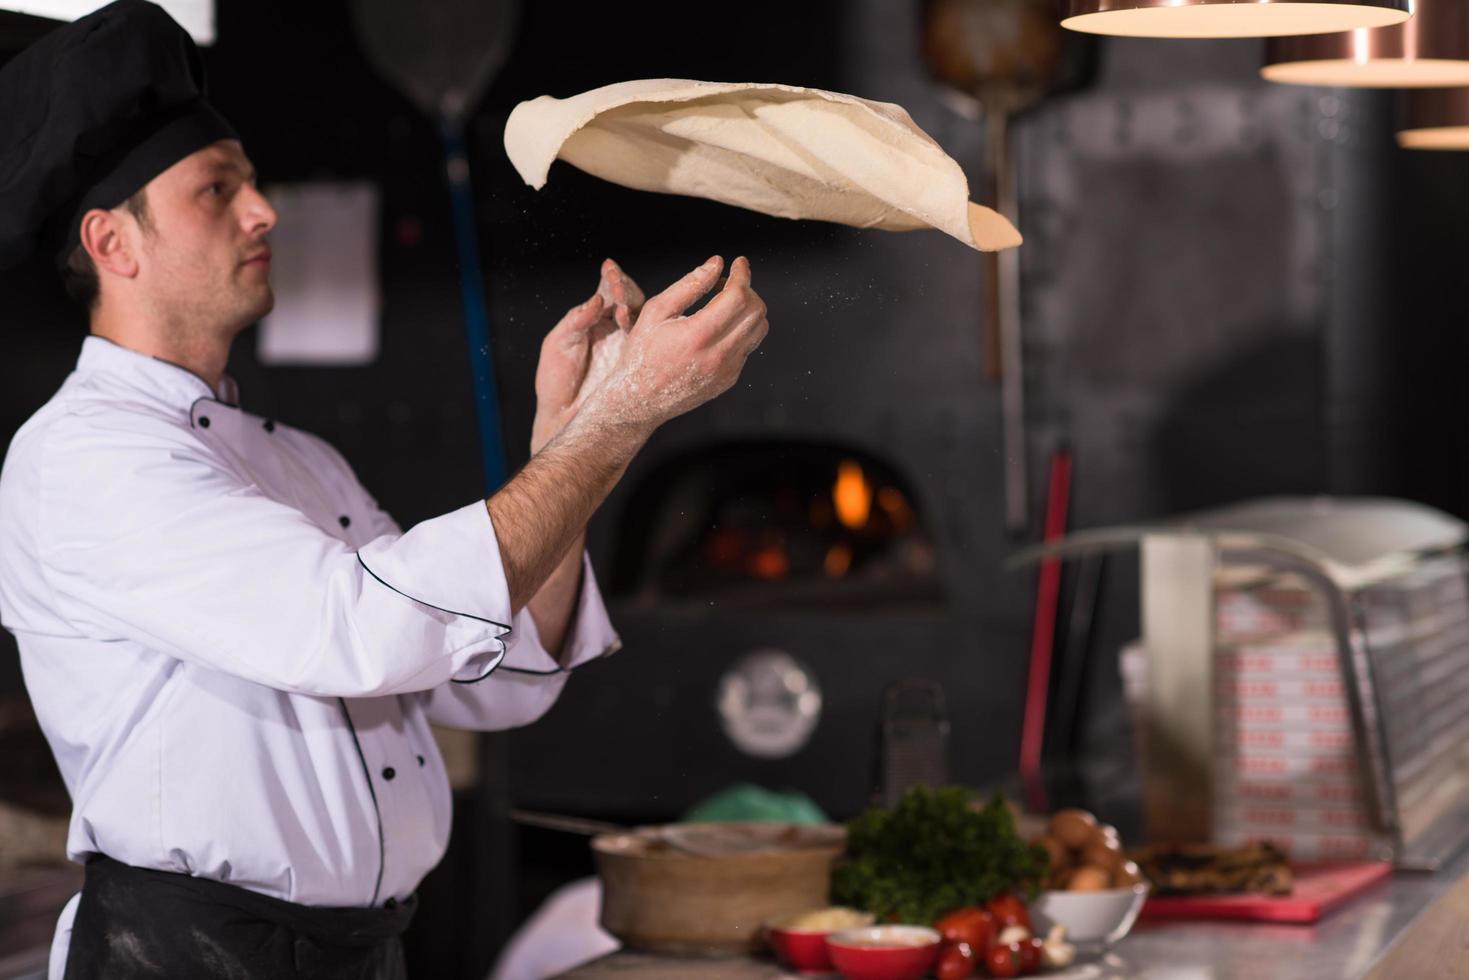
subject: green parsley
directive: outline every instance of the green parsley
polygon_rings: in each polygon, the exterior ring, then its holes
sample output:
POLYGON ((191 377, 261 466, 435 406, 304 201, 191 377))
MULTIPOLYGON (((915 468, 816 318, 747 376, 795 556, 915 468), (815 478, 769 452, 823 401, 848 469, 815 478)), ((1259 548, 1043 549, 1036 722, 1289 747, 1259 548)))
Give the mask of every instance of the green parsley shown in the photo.
POLYGON ((1043 848, 1023 842, 1016 833, 1013 816, 999 793, 979 810, 969 804, 975 793, 958 785, 936 789, 919 786, 909 790, 892 810, 873 807, 848 823, 847 855, 833 874, 833 902, 873 912, 882 920, 927 925, 960 906, 981 905, 1002 892, 1014 891, 1027 901, 1033 898, 1048 863, 1043 848))

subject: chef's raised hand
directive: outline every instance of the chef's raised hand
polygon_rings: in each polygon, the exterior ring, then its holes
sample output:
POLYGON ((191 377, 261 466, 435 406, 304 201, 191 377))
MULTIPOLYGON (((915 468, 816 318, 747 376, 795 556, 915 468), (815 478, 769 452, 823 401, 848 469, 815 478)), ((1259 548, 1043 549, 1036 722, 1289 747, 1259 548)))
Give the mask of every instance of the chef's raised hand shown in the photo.
POLYGON ((640 288, 611 258, 602 264, 598 289, 590 299, 568 311, 543 340, 535 383, 537 407, 531 442, 531 454, 535 454, 560 431, 575 413, 581 396, 602 382, 610 365, 617 361, 623 333, 631 328, 644 303, 644 296, 640 288))
POLYGON ((607 378, 586 394, 584 411, 592 413, 592 420, 651 429, 708 401, 734 386, 747 359, 768 332, 765 303, 752 288, 749 261, 741 256, 732 263, 723 289, 702 309, 687 317, 684 313, 715 286, 724 265, 717 255, 645 303, 622 346, 619 359, 607 378))
POLYGON ((642 305, 640 313, 619 319, 615 306, 624 304, 631 315, 635 296, 617 273, 607 288, 614 301, 611 332, 604 332, 606 301, 601 294, 569 313, 545 340, 537 382, 538 397, 547 403, 538 410, 536 450, 527 464, 486 502, 496 533, 513 611, 552 592, 566 609, 574 603, 580 571, 580 543, 587 523, 656 426, 717 396, 734 384, 747 358, 767 333, 766 306, 751 286, 749 261, 737 258, 722 289, 704 308, 689 316, 683 314, 717 284, 723 263, 717 256, 642 305))

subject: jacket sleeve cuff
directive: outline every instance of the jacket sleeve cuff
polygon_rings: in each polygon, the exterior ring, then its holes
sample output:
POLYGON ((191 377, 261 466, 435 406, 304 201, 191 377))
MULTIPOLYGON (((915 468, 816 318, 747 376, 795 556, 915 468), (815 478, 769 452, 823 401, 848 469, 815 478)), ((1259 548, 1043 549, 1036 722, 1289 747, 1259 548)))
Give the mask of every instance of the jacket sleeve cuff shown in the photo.
POLYGON ((516 615, 505 659, 500 669, 519 674, 555 674, 568 672, 586 663, 612 654, 621 648, 621 641, 613 627, 594 574, 589 555, 584 550, 582 558, 582 578, 578 600, 573 610, 571 625, 564 643, 563 653, 559 661, 545 648, 533 617, 527 607, 516 615))
POLYGON ((511 600, 497 539, 485 502, 478 501, 447 514, 420 523, 398 538, 383 536, 362 547, 357 557, 369 575, 384 586, 421 605, 458 619, 449 626, 453 642, 453 680, 465 683, 481 679, 502 663, 512 639, 512 625, 521 625, 511 617, 511 600))

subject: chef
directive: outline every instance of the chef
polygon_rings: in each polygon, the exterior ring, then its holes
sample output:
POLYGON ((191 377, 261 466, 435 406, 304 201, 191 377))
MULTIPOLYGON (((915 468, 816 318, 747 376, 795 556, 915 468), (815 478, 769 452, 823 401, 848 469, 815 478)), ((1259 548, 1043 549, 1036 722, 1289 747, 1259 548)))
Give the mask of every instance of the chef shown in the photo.
POLYGON ((277 221, 234 130, 204 98, 200 57, 189 38, 158 6, 122 0, 47 35, 0 70, 0 265, 39 252, 55 259, 70 293, 87 305, 91 327, 73 374, 13 438, 0 479, 0 621, 16 636, 29 695, 74 802, 67 853, 86 868, 84 887, 64 911, 52 958, 52 977, 401 977, 400 935, 415 910, 414 889, 443 854, 450 825, 450 789, 429 725, 495 730, 530 723, 551 706, 571 670, 618 648, 583 546, 587 521, 657 426, 729 389, 769 327, 746 260, 735 260, 718 295, 691 317, 682 313, 719 284, 724 263, 713 258, 648 301, 610 261, 596 292, 547 334, 538 364, 531 461, 494 495, 402 531, 375 503, 340 454, 320 438, 247 411, 225 369, 232 338, 271 309, 269 232, 277 221))

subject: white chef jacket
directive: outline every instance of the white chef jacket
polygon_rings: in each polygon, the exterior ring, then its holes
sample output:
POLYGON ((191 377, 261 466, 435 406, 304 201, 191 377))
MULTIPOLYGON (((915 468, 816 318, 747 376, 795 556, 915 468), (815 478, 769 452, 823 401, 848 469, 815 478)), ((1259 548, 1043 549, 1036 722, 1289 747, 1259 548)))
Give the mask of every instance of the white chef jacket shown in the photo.
POLYGON ((560 666, 543 647, 528 610, 513 614, 494 528, 483 500, 402 531, 374 502, 338 451, 315 436, 240 410, 232 380, 219 394, 186 369, 89 336, 74 370, 54 397, 16 433, 0 474, 0 622, 16 636, 28 692, 74 803, 67 852, 77 862, 99 852, 130 865, 213 878, 287 901, 320 906, 372 906, 410 895, 445 852, 452 795, 429 725, 500 730, 532 722, 551 706, 572 668, 619 647, 585 555, 582 589, 560 666))

